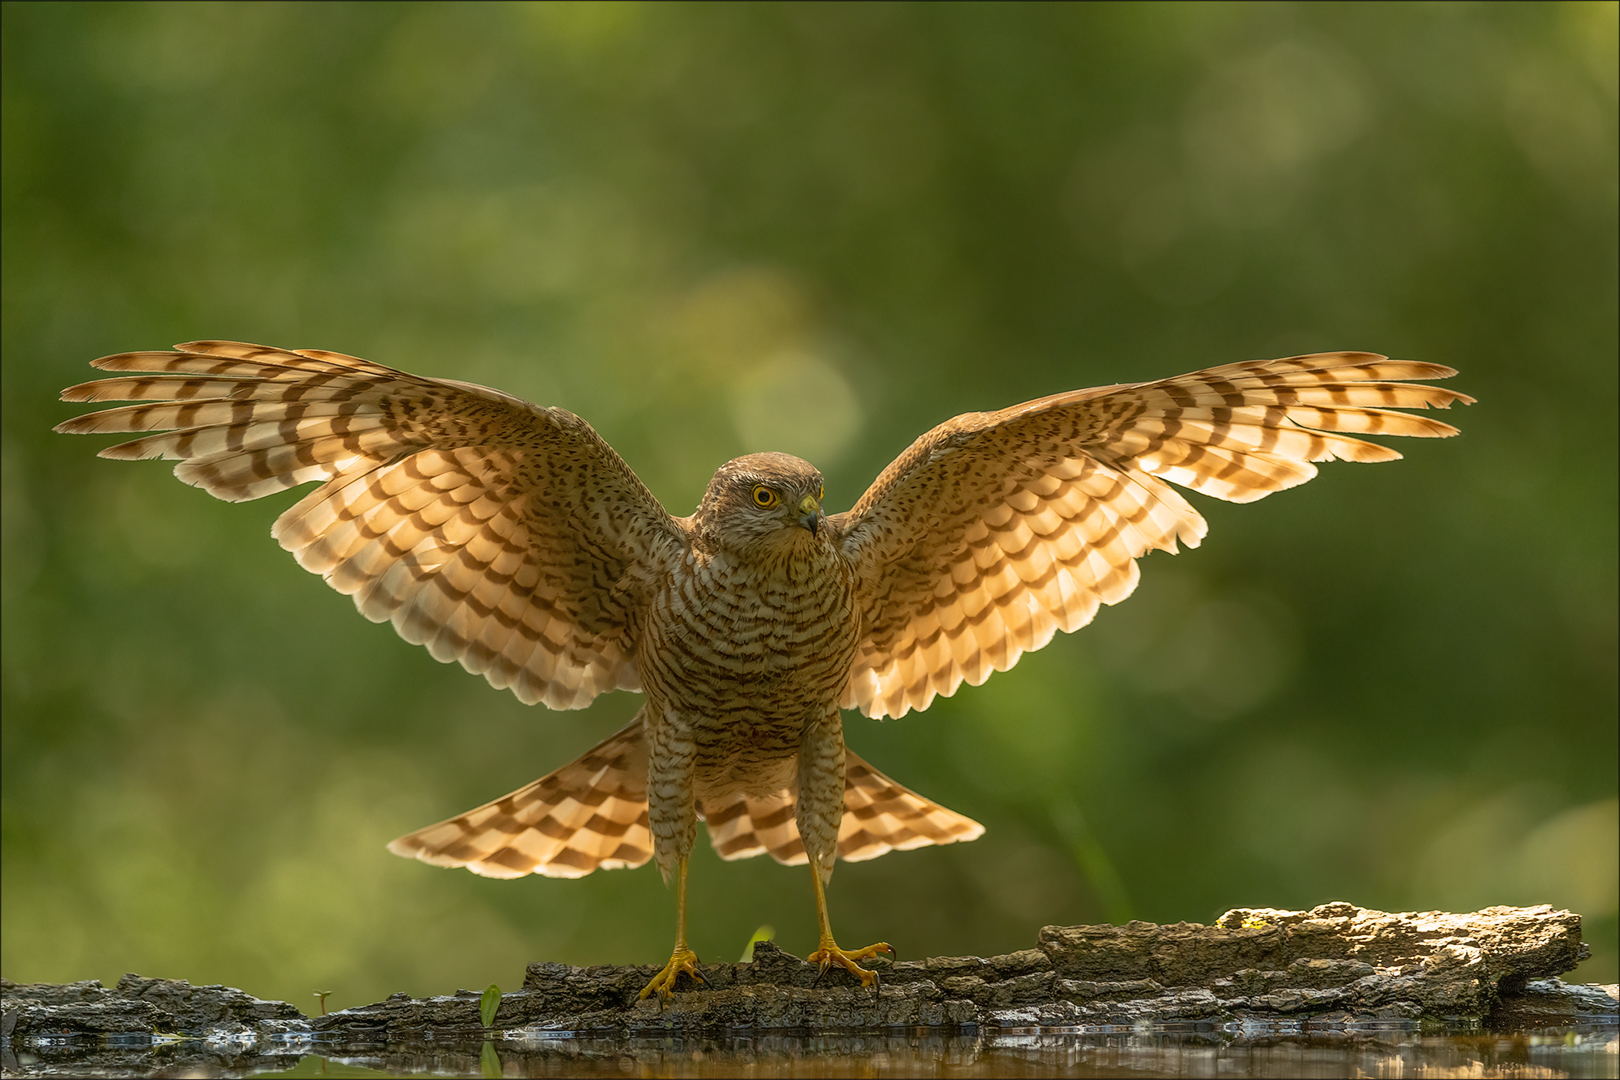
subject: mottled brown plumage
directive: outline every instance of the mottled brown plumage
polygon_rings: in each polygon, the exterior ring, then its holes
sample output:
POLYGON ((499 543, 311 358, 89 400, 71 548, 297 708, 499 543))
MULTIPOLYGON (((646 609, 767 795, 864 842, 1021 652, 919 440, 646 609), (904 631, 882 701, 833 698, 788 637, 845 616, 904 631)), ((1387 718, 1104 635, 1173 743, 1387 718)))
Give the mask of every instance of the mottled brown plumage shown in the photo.
POLYGON ((978 837, 982 827, 901 787, 844 749, 839 706, 895 718, 988 677, 1131 594, 1142 554, 1198 544, 1207 525, 1169 482, 1236 503, 1310 480, 1318 460, 1385 461, 1400 455, 1351 435, 1452 436, 1452 426, 1396 410, 1472 401, 1456 391, 1399 381, 1450 377, 1452 369, 1355 352, 1238 363, 1164 380, 1063 393, 996 412, 960 415, 923 436, 881 474, 850 512, 824 516, 820 473, 787 454, 756 454, 722 465, 691 518, 673 518, 584 420, 472 384, 418 377, 340 354, 201 341, 170 352, 125 353, 95 361, 102 370, 145 373, 70 387, 64 401, 157 401, 83 415, 59 425, 59 432, 158 432, 101 451, 106 458, 178 458, 177 477, 233 502, 316 481, 322 484, 279 517, 272 535, 368 616, 528 702, 577 709, 611 688, 643 691, 647 701, 634 721, 575 762, 497 801, 394 841, 393 852, 494 877, 578 875, 655 860, 680 882, 676 952, 647 992, 667 993, 695 960, 684 944, 684 878, 699 819, 724 858, 769 854, 783 863, 811 863, 821 922, 820 959, 849 967, 887 945, 846 952, 834 945, 822 893, 835 861, 978 837))

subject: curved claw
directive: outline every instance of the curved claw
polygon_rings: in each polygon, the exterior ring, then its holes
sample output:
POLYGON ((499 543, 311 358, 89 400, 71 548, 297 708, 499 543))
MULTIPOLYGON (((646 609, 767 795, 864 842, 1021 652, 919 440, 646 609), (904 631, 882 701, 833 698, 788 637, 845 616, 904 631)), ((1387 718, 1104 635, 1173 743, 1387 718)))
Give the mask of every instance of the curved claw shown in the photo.
POLYGON ((667 964, 640 993, 638 1000, 645 1000, 656 992, 659 996, 660 1008, 673 996, 675 984, 682 972, 707 986, 707 980, 697 968, 698 957, 692 950, 682 947, 675 950, 667 964))
POLYGON ((844 950, 829 940, 823 942, 820 948, 806 958, 810 962, 819 963, 820 967, 816 982, 818 983, 833 963, 837 963, 859 979, 864 987, 873 987, 881 992, 881 984, 878 972, 859 967, 857 961, 871 958, 881 953, 886 953, 892 958, 898 954, 888 942, 881 942, 856 950, 844 950))

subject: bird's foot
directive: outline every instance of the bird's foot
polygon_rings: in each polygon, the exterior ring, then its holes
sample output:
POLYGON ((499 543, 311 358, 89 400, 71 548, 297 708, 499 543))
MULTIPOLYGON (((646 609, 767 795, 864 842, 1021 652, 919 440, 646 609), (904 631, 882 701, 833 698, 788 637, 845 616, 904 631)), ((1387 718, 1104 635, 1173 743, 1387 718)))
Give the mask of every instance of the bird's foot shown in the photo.
POLYGON ((808 956, 807 961, 820 964, 817 981, 836 963, 859 979, 864 987, 880 987, 879 976, 877 972, 860 967, 857 961, 874 957, 881 953, 887 953, 891 958, 897 956, 896 950, 886 942, 881 942, 856 950, 843 950, 831 938, 824 938, 818 950, 808 956))
POLYGON ((640 993, 639 999, 644 1000, 655 993, 659 995, 660 1007, 673 996, 676 981, 683 972, 695 980, 707 985, 707 981, 697 968, 698 960, 697 954, 683 945, 676 948, 667 964, 640 993))

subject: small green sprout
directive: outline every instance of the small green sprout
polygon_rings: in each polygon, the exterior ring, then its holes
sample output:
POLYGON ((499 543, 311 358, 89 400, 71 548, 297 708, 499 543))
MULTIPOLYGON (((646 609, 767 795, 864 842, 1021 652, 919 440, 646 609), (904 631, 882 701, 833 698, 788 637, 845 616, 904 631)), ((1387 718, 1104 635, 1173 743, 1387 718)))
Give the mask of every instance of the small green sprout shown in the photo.
POLYGON ((501 991, 497 984, 491 983, 483 993, 480 1000, 480 1016, 484 1027, 489 1028, 493 1025, 499 1007, 501 1003, 501 991))

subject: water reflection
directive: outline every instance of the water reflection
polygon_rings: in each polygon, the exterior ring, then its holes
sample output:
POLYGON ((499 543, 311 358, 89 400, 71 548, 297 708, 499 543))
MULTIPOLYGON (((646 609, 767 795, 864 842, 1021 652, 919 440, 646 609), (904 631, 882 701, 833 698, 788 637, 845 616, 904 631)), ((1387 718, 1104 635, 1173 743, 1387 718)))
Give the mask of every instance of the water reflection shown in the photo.
POLYGON ((199 1043, 145 1047, 59 1042, 6 1052, 6 1075, 204 1075, 270 1077, 370 1076, 673 1077, 1028 1077, 1065 1075, 1155 1077, 1613 1077, 1620 1062, 1617 1029, 1611 1025, 1532 1034, 1472 1032, 1423 1035, 1413 1031, 1366 1029, 1242 1029, 1231 1026, 1106 1032, 1029 1031, 978 1035, 929 1032, 873 1034, 731 1034, 708 1037, 583 1037, 511 1032, 494 1045, 475 1038, 399 1044, 262 1044, 252 1050, 199 1043))

